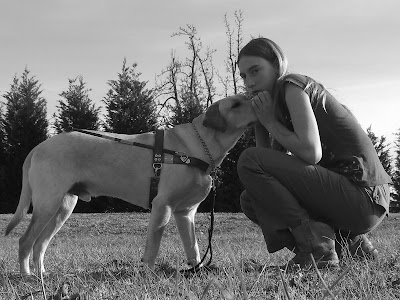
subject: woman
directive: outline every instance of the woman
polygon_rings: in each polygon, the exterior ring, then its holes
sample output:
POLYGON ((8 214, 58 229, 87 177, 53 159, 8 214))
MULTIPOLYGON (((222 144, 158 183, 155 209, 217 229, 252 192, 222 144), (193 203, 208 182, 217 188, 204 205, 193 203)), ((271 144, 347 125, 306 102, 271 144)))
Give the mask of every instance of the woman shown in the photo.
POLYGON ((309 267, 312 261, 310 255, 316 260, 318 267, 337 266, 339 262, 338 252, 342 248, 335 246, 335 237, 344 236, 352 256, 365 256, 373 258, 377 256, 377 251, 365 235, 379 225, 388 212, 390 197, 388 184, 392 182, 380 162, 372 142, 349 110, 338 102, 322 85, 308 76, 287 73, 287 60, 281 49, 272 41, 265 38, 257 38, 250 41, 240 52, 238 58, 238 68, 246 86, 253 95, 253 106, 259 120, 256 130, 256 147, 245 150, 239 158, 238 167, 239 176, 246 190, 241 194, 241 206, 244 213, 261 227, 269 252, 274 252, 286 247, 295 252, 295 257, 289 262, 289 266, 309 267), (273 148, 271 150, 269 136, 273 139, 273 148))

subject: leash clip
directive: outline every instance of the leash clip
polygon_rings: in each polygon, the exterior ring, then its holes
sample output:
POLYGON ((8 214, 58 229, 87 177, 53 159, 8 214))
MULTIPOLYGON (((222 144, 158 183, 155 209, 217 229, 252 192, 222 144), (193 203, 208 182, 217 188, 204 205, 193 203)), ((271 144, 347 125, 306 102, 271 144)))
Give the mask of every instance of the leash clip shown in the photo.
POLYGON ((160 176, 160 172, 162 167, 162 163, 153 163, 153 166, 155 177, 159 177, 160 176))

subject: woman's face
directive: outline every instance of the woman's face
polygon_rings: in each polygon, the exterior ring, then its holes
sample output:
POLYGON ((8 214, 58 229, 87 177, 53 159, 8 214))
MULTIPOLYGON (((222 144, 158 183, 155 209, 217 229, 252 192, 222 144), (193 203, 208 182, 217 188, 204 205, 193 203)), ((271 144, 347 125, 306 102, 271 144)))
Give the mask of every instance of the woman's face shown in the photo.
POLYGON ((245 55, 240 58, 238 65, 240 71, 240 75, 244 81, 245 85, 253 95, 256 95, 258 92, 265 91, 272 93, 273 88, 278 76, 276 71, 270 62, 265 59, 261 57, 255 56, 247 56, 245 55))

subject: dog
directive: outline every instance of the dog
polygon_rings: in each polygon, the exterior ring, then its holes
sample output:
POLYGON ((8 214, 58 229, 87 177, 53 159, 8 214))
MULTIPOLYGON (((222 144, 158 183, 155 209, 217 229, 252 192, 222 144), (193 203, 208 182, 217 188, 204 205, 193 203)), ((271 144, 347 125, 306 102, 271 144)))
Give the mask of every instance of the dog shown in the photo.
MULTIPOLYGON (((152 151, 144 148, 125 145, 117 142, 78 132, 69 132, 55 135, 35 147, 27 156, 24 163, 21 195, 17 209, 6 229, 7 236, 26 215, 31 202, 33 207, 32 217, 29 226, 19 241, 19 259, 21 275, 30 275, 29 257, 32 250, 34 266, 37 272, 45 273, 43 261, 46 250, 50 241, 72 213, 78 199, 89 201, 94 196, 108 196, 118 198, 147 209, 150 208, 149 199, 150 178, 154 172, 152 166, 152 151)), ((185 250, 188 266, 194 266, 201 261, 195 231, 194 217, 199 205, 207 196, 212 186, 212 177, 207 173, 197 168, 181 164, 164 164, 160 176, 157 194, 152 203, 144 253, 141 260, 150 268, 154 269, 164 229, 173 214, 185 250)), ((193 126, 205 143, 216 166, 220 165, 230 149, 234 146, 244 132, 258 121, 250 101, 244 95, 233 95, 215 102, 202 114, 194 119, 192 123, 178 125, 165 131, 164 148, 178 151, 207 162, 210 160, 193 126)), ((154 144, 154 133, 147 133, 131 135, 104 133, 117 138, 152 145, 154 144)))

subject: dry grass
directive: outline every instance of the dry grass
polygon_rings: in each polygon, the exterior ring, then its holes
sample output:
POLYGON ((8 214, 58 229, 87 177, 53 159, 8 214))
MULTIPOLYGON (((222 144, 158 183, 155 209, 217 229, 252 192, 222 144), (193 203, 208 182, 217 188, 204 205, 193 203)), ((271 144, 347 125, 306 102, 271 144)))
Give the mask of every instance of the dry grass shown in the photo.
MULTIPOLYGON (((369 237, 380 251, 380 260, 371 262, 354 260, 350 258, 343 259, 340 270, 322 270, 319 275, 316 271, 289 273, 280 273, 275 266, 284 264, 293 255, 288 251, 284 250, 274 254, 268 253, 260 230, 241 214, 216 214, 213 244, 214 255, 211 268, 189 276, 184 276, 175 270, 185 268, 183 250, 174 223, 170 223, 164 235, 156 269, 153 273, 140 263, 140 259, 144 243, 148 218, 148 214, 74 214, 52 241, 45 258, 45 265, 50 274, 45 276, 42 281, 38 278, 20 278, 18 274, 17 251, 18 239, 27 225, 27 219, 8 237, 0 236, 0 299, 84 299, 324 299, 400 299, 400 214, 390 216, 369 237), (327 292, 326 285, 331 293, 327 292)), ((207 247, 207 232, 209 219, 207 214, 197 214, 197 229, 201 250, 207 247)), ((5 227, 12 215, 0 215, 0 229, 5 227)))

